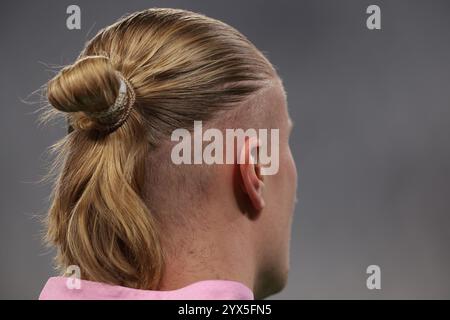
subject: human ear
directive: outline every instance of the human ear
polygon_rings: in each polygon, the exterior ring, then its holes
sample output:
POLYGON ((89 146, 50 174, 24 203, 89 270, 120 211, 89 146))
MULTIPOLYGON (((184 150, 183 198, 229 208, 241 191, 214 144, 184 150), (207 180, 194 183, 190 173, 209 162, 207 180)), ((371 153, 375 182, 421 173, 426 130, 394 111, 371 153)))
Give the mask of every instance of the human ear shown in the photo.
POLYGON ((246 139, 240 151, 240 161, 238 162, 242 183, 243 191, 247 194, 251 204, 256 211, 261 211, 265 206, 263 191, 264 187, 264 180, 262 175, 260 166, 257 162, 256 156, 257 152, 251 152, 253 151, 257 151, 259 146, 257 139, 251 138, 250 139, 246 139))

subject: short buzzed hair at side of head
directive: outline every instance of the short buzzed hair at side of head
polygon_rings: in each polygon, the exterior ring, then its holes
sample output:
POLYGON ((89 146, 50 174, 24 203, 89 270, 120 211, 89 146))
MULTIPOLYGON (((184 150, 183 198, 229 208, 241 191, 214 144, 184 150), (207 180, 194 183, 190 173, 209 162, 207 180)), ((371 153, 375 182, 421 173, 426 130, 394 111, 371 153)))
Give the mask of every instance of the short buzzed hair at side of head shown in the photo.
MULTIPOLYGON (((225 164, 174 164, 171 158, 171 149, 175 144, 167 140, 162 146, 149 154, 147 182, 147 200, 151 210, 158 216, 162 223, 177 227, 183 227, 189 224, 195 224, 202 220, 202 208, 210 201, 219 200, 211 195, 218 192, 213 188, 213 184, 217 181, 218 167, 225 164)), ((276 78, 247 99, 232 109, 225 110, 212 120, 204 123, 203 128, 205 130, 213 128, 221 131, 224 136, 227 129, 241 129, 245 130, 252 129, 274 129, 279 128, 281 115, 285 106, 286 94, 280 79, 276 78)))

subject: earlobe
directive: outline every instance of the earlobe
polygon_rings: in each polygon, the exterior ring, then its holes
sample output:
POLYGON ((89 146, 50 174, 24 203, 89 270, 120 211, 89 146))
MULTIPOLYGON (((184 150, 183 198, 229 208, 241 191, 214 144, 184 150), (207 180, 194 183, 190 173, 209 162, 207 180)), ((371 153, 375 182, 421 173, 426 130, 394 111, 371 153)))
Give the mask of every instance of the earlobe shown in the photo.
POLYGON ((264 194, 263 192, 264 188, 264 184, 263 177, 260 172, 261 170, 260 165, 256 162, 251 153, 252 149, 259 147, 255 144, 252 146, 251 140, 247 140, 242 148, 241 153, 241 159, 245 159, 238 164, 240 168, 240 172, 243 184, 243 190, 248 196, 252 206, 256 211, 261 211, 265 207, 264 194))

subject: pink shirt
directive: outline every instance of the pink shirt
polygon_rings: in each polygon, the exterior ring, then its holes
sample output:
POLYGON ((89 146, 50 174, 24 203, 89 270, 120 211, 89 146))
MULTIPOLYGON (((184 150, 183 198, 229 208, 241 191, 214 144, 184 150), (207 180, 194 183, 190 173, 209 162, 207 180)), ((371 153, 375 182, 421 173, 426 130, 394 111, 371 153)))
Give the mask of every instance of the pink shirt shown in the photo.
POLYGON ((48 280, 39 297, 39 300, 254 300, 253 292, 246 286, 239 282, 227 280, 207 280, 196 282, 180 289, 167 291, 142 290, 90 281, 82 280, 79 289, 75 288, 70 288, 67 284, 67 280, 74 280, 64 277, 53 277, 48 280))

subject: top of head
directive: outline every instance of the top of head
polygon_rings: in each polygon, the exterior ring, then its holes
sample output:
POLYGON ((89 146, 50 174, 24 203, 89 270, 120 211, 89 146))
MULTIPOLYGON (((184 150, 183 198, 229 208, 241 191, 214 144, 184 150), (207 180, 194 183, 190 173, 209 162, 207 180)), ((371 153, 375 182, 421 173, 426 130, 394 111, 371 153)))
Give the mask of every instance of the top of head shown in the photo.
POLYGON ((241 34, 231 27, 219 21, 188 11, 172 9, 150 9, 133 14, 102 30, 89 42, 77 61, 72 65, 62 69, 60 73, 48 83, 48 100, 53 107, 64 112, 68 112, 71 125, 76 129, 88 130, 97 126, 99 121, 88 114, 106 110, 116 101, 120 86, 119 72, 131 83, 136 93, 136 104, 141 114, 146 118, 163 120, 157 131, 165 132, 175 126, 187 126, 186 120, 204 120, 220 109, 240 101, 263 86, 262 82, 274 77, 275 72, 269 61, 241 34))

